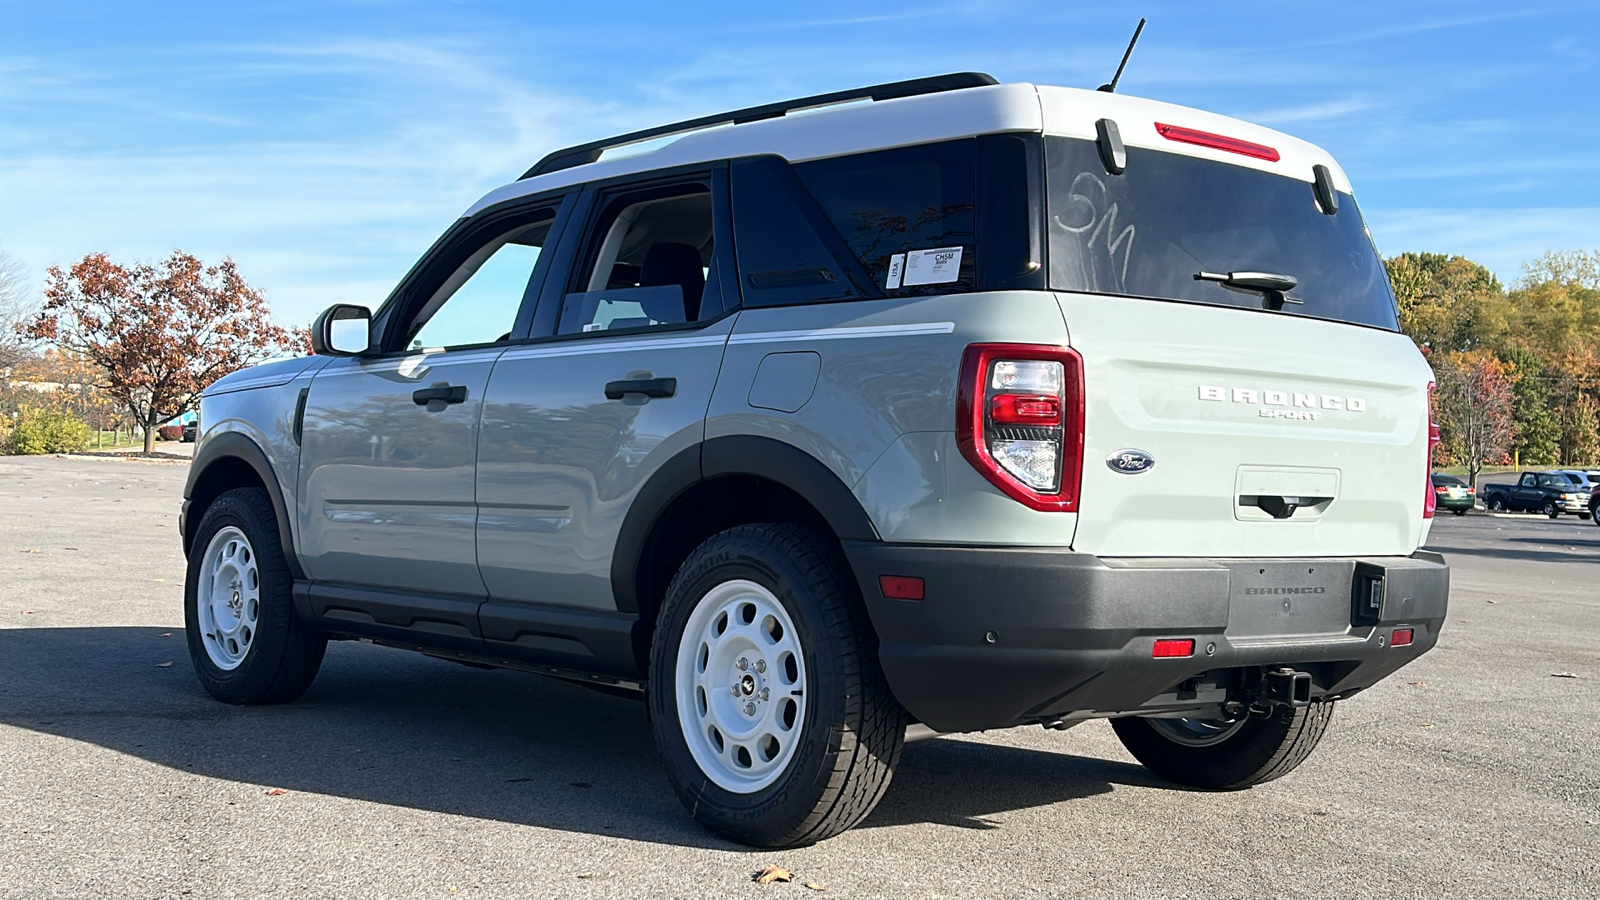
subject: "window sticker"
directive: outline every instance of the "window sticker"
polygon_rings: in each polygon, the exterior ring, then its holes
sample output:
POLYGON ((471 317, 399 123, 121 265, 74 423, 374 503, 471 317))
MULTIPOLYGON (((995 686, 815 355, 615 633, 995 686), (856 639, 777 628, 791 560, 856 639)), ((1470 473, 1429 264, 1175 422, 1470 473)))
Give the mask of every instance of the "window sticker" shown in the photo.
POLYGON ((898 289, 901 285, 906 254, 895 254, 891 256, 886 280, 885 289, 898 289))
POLYGON ((906 263, 903 281, 904 286, 911 286, 952 283, 958 280, 963 247, 952 247, 927 250, 913 251, 906 254, 906 263))

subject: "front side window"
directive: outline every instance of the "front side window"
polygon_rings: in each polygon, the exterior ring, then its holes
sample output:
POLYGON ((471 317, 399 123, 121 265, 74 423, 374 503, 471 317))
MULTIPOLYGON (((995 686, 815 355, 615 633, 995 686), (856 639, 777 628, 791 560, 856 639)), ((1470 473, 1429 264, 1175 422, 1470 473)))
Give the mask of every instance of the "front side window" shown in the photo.
POLYGON ((1384 269, 1351 196, 1340 193, 1337 214, 1325 215, 1317 206, 1311 182, 1242 166, 1129 146, 1125 173, 1108 175, 1093 141, 1048 135, 1045 139, 1049 283, 1056 290, 1119 295, 1261 309, 1262 293, 1195 278, 1197 273, 1262 272, 1293 277, 1299 283, 1288 295, 1302 302, 1283 305, 1283 313, 1398 330, 1396 306, 1384 269))
POLYGON ((668 190, 620 197, 608 203, 589 237, 577 285, 565 295, 559 326, 561 334, 628 330, 695 322, 716 312, 705 305, 708 283, 715 286, 712 196, 706 185, 694 184, 668 190))
POLYGON ((554 217, 552 210, 537 221, 501 234, 475 251, 435 291, 409 323, 402 346, 409 350, 445 348, 492 343, 509 339, 520 307, 529 291, 534 271, 554 217))

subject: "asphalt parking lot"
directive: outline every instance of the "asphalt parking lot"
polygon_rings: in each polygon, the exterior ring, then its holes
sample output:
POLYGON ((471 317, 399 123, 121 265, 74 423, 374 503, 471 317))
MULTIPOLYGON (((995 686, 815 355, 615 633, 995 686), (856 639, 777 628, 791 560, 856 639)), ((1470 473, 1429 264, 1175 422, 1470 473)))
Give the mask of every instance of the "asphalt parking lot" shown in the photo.
POLYGON ((1341 706, 1318 753, 1286 779, 1242 793, 1183 792, 1148 777, 1100 722, 1062 733, 1026 729, 913 743, 886 798, 864 826, 817 847, 779 853, 750 851, 708 836, 683 813, 656 760, 642 705, 530 675, 473 669, 365 644, 332 644, 320 678, 297 704, 241 709, 212 702, 194 679, 182 638, 182 560, 175 531, 185 464, 77 458, 0 458, 0 897, 811 897, 799 884, 754 885, 750 874, 775 863, 827 888, 824 897, 1598 897, 1600 886, 1600 527, 1571 518, 1441 516, 1430 543, 1454 564, 1451 616, 1438 648, 1395 677, 1341 706))

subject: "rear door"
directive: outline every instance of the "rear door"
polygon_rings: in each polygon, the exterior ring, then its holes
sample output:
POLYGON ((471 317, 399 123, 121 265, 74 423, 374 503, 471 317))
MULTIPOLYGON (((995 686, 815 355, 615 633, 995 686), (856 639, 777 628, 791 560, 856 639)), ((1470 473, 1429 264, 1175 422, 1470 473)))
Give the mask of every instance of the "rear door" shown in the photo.
POLYGON ((1344 556, 1409 554, 1421 540, 1422 505, 1427 484, 1427 371, 1406 336, 1346 325, 1178 303, 1060 294, 1072 346, 1084 357, 1086 392, 1084 469, 1075 549, 1107 556, 1344 556), (1124 474, 1106 461, 1129 448, 1149 453, 1156 465, 1142 474, 1124 474), (1282 516, 1284 498, 1298 498, 1293 515, 1282 516))
POLYGON ((604 186, 587 194, 584 228, 572 227, 576 239, 545 291, 537 318, 547 338, 507 350, 489 383, 479 447, 477 540, 479 565, 490 598, 481 611, 482 628, 497 652, 595 667, 582 645, 550 636, 551 611, 618 613, 611 587, 612 562, 621 523, 639 489, 660 467, 703 439, 704 420, 737 304, 729 281, 725 169, 667 179, 604 186))
POLYGON ((1335 192, 1336 202, 1319 201, 1311 167, 1284 171, 1129 146, 1124 171, 1113 173, 1091 140, 1046 137, 1049 268, 1073 347, 1083 356, 1086 388, 1085 457, 1075 549, 1108 556, 1345 556, 1410 554, 1423 539, 1423 500, 1430 491, 1427 463, 1429 369, 1411 341, 1397 330, 1395 307, 1383 268, 1350 195, 1335 192), (1286 301, 1245 285, 1224 285, 1210 278, 1248 271, 1282 274, 1299 282, 1286 301), (1155 465, 1135 472, 1108 463, 1130 449, 1148 453, 1155 465))

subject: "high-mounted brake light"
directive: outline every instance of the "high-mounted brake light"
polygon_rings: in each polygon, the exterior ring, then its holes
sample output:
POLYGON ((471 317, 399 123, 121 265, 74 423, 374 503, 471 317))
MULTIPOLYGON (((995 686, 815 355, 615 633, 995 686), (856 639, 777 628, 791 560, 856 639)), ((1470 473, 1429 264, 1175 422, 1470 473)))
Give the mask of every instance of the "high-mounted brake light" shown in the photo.
POLYGON ((1240 139, 1194 129, 1156 122, 1154 127, 1160 135, 1169 140, 1212 148, 1277 163, 1280 158, 1278 151, 1272 147, 1240 139))
POLYGON ((1083 359, 1071 348, 1020 344, 972 344, 965 349, 958 388, 957 441, 963 455, 983 476, 1009 496, 1036 510, 1076 512, 1082 471, 1084 403, 1083 359))
MULTIPOLYGON (((1431 487, 1431 480, 1435 448, 1440 442, 1441 435, 1440 428, 1434 418, 1436 382, 1429 382, 1427 390, 1427 406, 1428 436, 1425 484, 1431 487)), ((1436 492, 1432 490, 1425 490, 1423 518, 1430 519, 1435 516, 1437 504, 1436 492)))

